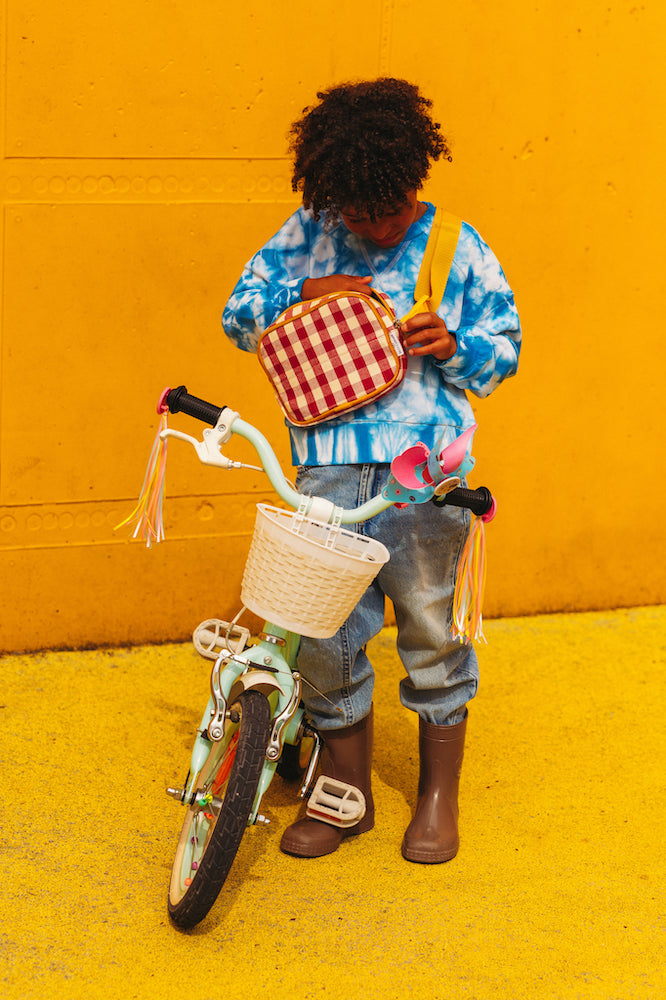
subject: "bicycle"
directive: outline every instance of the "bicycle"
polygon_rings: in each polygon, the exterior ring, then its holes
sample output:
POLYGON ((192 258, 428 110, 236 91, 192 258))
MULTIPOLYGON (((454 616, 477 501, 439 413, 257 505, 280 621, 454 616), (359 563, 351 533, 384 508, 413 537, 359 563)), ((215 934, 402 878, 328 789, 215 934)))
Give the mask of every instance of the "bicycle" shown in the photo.
MULTIPOLYGON (((227 469, 250 467, 265 472, 279 497, 291 510, 258 504, 256 524, 241 587, 242 609, 231 622, 208 618, 194 631, 193 642, 199 654, 214 660, 210 682, 211 692, 194 742, 189 769, 182 787, 169 787, 166 792, 187 809, 172 868, 167 906, 171 920, 181 928, 192 928, 209 913, 228 875, 247 826, 268 822, 259 809, 277 769, 285 776, 303 775, 299 796, 308 799, 308 813, 335 825, 350 826, 363 817, 363 795, 350 785, 320 776, 313 787, 322 741, 308 721, 301 700, 302 685, 311 683, 298 672, 297 655, 301 634, 323 638, 335 634, 390 555, 381 543, 342 527, 366 520, 393 504, 433 501, 471 509, 481 525, 495 514, 495 502, 488 488, 467 489, 459 483, 474 462, 468 455, 475 425, 446 448, 417 445, 395 458, 389 487, 357 509, 344 510, 321 498, 300 495, 286 479, 268 439, 231 409, 214 405, 189 394, 185 386, 163 391, 157 406, 164 419, 156 440, 138 507, 123 524, 134 520, 148 541, 161 539, 162 486, 168 438, 190 443, 203 463, 227 469), (221 450, 235 434, 251 442, 262 466, 247 466, 226 457, 221 450), (208 424, 201 440, 166 426, 166 412, 186 414, 208 424), (246 608, 266 621, 257 639, 238 621, 246 608)), ((480 614, 471 610, 468 578, 462 599, 469 632, 480 633, 480 614)), ((476 573, 486 574, 477 557, 476 573)))

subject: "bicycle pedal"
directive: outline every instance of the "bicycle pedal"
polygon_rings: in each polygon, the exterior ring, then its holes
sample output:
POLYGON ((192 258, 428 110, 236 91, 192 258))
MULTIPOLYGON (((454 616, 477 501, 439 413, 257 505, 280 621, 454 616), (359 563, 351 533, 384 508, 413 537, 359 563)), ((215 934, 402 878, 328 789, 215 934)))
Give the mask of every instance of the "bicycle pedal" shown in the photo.
POLYGON ((216 660, 221 653, 227 653, 238 654, 244 650, 250 637, 250 630, 241 626, 217 619, 210 619, 203 622, 193 631, 193 643, 197 652, 205 658, 216 660))
POLYGON ((347 783, 320 774, 307 805, 306 815, 335 826, 345 828, 355 824, 366 814, 366 800, 360 789, 347 783))

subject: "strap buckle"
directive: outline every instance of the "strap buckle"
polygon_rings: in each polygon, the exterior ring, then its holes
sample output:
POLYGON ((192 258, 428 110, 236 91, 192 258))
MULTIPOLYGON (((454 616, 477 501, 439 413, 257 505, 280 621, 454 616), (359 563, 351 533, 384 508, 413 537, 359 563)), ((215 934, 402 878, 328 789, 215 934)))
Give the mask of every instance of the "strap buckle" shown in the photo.
POLYGON ((362 819, 366 811, 366 802, 365 797, 361 790, 354 786, 347 783, 321 774, 316 783, 307 805, 306 815, 312 818, 337 827, 346 828, 354 825, 362 819))

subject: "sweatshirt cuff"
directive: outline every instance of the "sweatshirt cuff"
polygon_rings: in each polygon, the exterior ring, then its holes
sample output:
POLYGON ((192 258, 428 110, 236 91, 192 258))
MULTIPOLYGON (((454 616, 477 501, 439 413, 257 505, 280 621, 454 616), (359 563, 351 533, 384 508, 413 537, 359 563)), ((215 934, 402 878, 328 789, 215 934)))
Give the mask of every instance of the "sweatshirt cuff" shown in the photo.
POLYGON ((487 364, 491 362, 493 357, 493 346, 490 338, 483 335, 475 334, 469 329, 461 329, 455 332, 457 347, 455 354, 445 361, 438 362, 438 368, 450 379, 463 379, 471 377, 474 373, 483 370, 487 364))

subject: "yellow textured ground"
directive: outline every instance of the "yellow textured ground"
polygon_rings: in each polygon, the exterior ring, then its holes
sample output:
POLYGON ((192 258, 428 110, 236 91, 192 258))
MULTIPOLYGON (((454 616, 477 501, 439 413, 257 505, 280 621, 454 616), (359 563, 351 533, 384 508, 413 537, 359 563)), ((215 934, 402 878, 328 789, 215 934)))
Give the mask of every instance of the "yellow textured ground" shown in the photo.
POLYGON ((3 860, 0 995, 9 998, 139 998, 298 997, 304 1000, 368 1000, 375 997, 462 1000, 646 1000, 666 996, 663 954, 664 873, 664 645, 666 608, 488 622, 489 646, 482 649, 483 687, 471 711, 461 794, 461 853, 446 866, 418 866, 402 861, 398 847, 415 797, 417 723, 397 704, 398 665, 388 629, 373 646, 378 675, 375 780, 378 820, 375 831, 348 842, 332 857, 304 862, 278 852, 280 832, 298 808, 292 790, 277 778, 264 804, 272 825, 249 831, 227 885, 209 918, 192 933, 176 932, 165 917, 166 886, 180 809, 162 793, 166 782, 182 776, 207 690, 207 665, 187 647, 177 646, 12 656, 2 660, 3 860))

